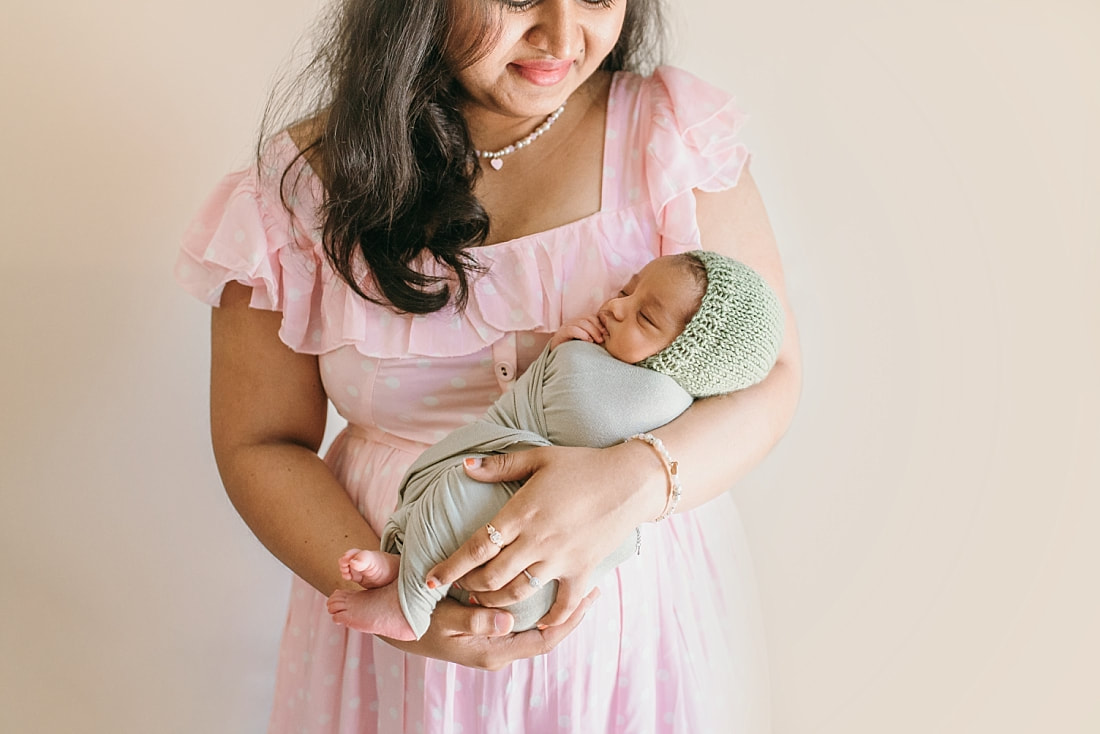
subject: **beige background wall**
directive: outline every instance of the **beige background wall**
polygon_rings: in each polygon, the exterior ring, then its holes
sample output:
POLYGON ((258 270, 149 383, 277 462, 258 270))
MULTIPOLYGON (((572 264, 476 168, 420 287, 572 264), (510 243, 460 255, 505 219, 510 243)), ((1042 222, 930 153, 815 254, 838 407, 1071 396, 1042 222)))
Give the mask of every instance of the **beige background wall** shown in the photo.
MULTIPOLYGON (((1100 732, 1100 552, 1099 389, 1100 355, 1100 176, 1100 6, 1090 0, 836 0, 832 2, 689 0, 678 4, 676 61, 737 94, 753 118, 746 132, 783 251, 807 355, 804 400, 791 433, 763 466, 739 487, 761 588, 772 656, 776 731, 785 734, 1100 732)), ((176 289, 169 278, 177 236, 216 178, 247 156, 267 84, 318 4, 313 1, 27 3, 5 0, 0 16, 0 199, 4 236, 0 257, 0 447, 0 730, 15 732, 262 732, 288 579, 242 525, 220 490, 208 446, 206 410, 207 312, 176 289)))

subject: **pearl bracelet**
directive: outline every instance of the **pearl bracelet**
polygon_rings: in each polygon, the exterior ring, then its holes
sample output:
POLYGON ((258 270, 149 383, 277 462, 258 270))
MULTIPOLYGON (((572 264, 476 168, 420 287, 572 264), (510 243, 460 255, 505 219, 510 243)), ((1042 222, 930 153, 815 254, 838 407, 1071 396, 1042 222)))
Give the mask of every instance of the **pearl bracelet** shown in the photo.
POLYGON ((660 457, 668 478, 669 492, 664 510, 655 520, 655 522, 666 519, 674 512, 682 494, 682 490, 678 473, 678 463, 671 458, 662 441, 650 433, 639 433, 627 438, 624 443, 633 440, 643 441, 652 447, 660 457))

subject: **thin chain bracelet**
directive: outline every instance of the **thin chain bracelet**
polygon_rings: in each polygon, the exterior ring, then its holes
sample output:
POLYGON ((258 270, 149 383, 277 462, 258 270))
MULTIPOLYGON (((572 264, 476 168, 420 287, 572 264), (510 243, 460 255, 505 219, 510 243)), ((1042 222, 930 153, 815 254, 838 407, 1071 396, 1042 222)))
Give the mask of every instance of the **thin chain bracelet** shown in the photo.
POLYGON ((682 490, 678 473, 678 463, 671 458, 662 441, 650 433, 639 433, 627 438, 624 443, 633 440, 643 441, 652 447, 660 457, 668 479, 669 492, 664 511, 654 520, 657 522, 666 519, 674 512, 682 494, 682 490))

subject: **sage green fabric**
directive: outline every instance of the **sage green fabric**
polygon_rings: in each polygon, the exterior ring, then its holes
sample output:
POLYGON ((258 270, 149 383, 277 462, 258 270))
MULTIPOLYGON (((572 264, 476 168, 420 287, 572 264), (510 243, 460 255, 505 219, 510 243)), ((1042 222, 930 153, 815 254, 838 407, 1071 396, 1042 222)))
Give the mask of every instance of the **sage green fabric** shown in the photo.
POLYGON ((784 331, 785 313, 777 295, 758 273, 743 263, 715 252, 698 250, 685 253, 701 261, 706 269, 708 283, 700 306, 681 334, 665 349, 638 364, 671 377, 693 396, 697 398, 732 392, 748 387, 764 379, 777 359, 784 331))
MULTIPOLYGON (((418 639, 427 629, 432 611, 445 593, 464 602, 467 594, 451 587, 428 589, 424 583, 428 571, 486 525, 521 485, 514 483, 487 484, 468 479, 461 462, 467 457, 512 452, 534 447, 552 445, 602 448, 613 445, 636 433, 652 430, 674 419, 691 405, 693 398, 668 376, 612 358, 601 346, 573 340, 543 353, 503 396, 490 409, 484 419, 458 429, 428 449, 413 463, 403 480, 399 506, 385 526, 381 540, 382 550, 401 554, 398 590, 403 611, 418 639)), ((557 583, 549 580, 536 594, 508 609, 515 615, 515 631, 529 629, 548 611, 554 599, 557 583)), ((603 574, 636 553, 637 530, 600 565, 589 582, 595 586, 603 574)))

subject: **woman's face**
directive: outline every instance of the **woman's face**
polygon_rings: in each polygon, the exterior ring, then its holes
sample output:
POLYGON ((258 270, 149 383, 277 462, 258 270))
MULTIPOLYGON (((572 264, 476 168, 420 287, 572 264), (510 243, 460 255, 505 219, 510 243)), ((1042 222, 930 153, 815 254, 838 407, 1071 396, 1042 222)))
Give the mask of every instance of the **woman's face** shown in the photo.
POLYGON ((493 0, 501 5, 499 31, 495 44, 478 61, 458 72, 457 78, 474 104, 486 110, 509 117, 527 118, 547 115, 558 107, 596 70, 618 41, 624 18, 627 0, 493 0))

